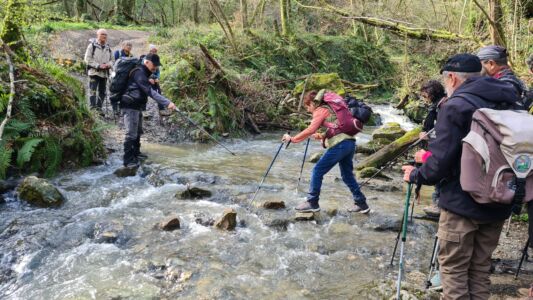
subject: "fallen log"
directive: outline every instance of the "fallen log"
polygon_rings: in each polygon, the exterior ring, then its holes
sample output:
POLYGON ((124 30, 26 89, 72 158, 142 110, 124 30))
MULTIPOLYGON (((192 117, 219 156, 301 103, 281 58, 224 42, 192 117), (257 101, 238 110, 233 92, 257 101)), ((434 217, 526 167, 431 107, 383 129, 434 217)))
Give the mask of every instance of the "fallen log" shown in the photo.
POLYGON ((379 168, 387 163, 387 162, 396 157, 419 139, 419 134, 421 131, 421 127, 418 127, 404 134, 403 136, 384 147, 377 152, 366 158, 360 163, 357 166, 357 170, 361 170, 370 167, 379 168))

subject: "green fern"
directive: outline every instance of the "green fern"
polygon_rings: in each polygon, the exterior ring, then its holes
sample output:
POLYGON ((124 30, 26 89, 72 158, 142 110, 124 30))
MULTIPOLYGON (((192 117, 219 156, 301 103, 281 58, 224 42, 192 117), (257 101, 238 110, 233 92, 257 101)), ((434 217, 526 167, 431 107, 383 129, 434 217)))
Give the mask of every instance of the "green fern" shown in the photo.
POLYGON ((0 148, 0 179, 5 179, 7 170, 9 167, 11 162, 11 158, 13 153, 13 149, 9 148, 5 148, 7 147, 5 145, 1 145, 0 148))
POLYGON ((50 177, 54 175, 57 171, 61 163, 62 159, 62 150, 60 144, 56 139, 52 138, 47 138, 45 141, 44 153, 46 158, 45 165, 46 168, 44 174, 45 177, 50 177))
POLYGON ((44 140, 40 138, 33 138, 28 140, 27 140, 22 147, 18 152, 17 157, 17 163, 20 169, 24 164, 24 163, 29 162, 34 152, 36 147, 44 140))

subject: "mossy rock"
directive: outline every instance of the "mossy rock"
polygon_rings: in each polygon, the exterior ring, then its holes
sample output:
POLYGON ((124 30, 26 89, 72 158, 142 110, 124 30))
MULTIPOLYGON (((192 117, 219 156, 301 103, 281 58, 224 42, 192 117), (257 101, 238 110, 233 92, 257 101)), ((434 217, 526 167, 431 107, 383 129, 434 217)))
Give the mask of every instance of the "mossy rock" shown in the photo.
POLYGON ((315 153, 311 155, 308 161, 311 163, 317 163, 323 155, 324 153, 324 151, 320 151, 320 152, 315 153))
POLYGON ((372 134, 373 139, 382 139, 381 143, 385 142, 382 140, 386 140, 390 142, 391 142, 403 136, 406 132, 406 131, 401 128, 400 124, 394 122, 390 122, 388 123, 374 131, 372 134))
POLYGON ((385 146, 391 143, 391 141, 387 139, 383 138, 377 138, 372 140, 365 144, 359 145, 357 147, 356 151, 357 153, 368 154, 372 154, 378 151, 385 146))
POLYGON ((304 81, 298 84, 293 90, 293 95, 300 96, 303 91, 305 85, 306 92, 313 90, 319 91, 317 90, 325 89, 333 91, 338 94, 342 96, 346 93, 345 88, 341 80, 340 76, 336 73, 318 73, 310 75, 306 80, 307 84, 304 81))
POLYGON ((403 110, 405 115, 411 120, 416 123, 422 123, 424 119, 427 114, 427 108, 423 102, 421 101, 415 100, 411 100, 404 108, 403 110))
MULTIPOLYGON (((379 169, 372 167, 368 167, 363 169, 357 173, 359 178, 369 178, 373 176, 380 171, 379 170, 379 169)), ((380 172, 377 176, 376 174, 376 178, 389 179, 390 179, 389 177, 381 173, 380 172)))
POLYGON ((194 199, 194 200, 199 199, 208 198, 212 196, 212 192, 208 190, 203 189, 196 187, 191 187, 193 188, 188 188, 184 191, 178 192, 175 196, 176 198, 185 200, 194 199))
POLYGON ((370 118, 365 125, 366 126, 381 126, 382 124, 382 120, 380 114, 376 113, 373 113, 370 118))
POLYGON ((23 181, 18 188, 19 198, 32 204, 39 207, 58 207, 63 203, 65 199, 63 195, 51 184, 47 180, 33 176, 27 176, 23 181))

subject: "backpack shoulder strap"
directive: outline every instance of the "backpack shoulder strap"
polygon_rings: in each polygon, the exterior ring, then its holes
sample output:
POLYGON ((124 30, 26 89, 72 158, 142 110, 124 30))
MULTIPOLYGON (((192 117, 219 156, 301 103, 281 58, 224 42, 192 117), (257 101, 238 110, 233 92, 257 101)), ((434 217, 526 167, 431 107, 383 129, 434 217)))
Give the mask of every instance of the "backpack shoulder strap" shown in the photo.
POLYGON ((91 57, 94 58, 95 50, 96 50, 96 46, 94 42, 91 43, 92 47, 92 53, 91 57))

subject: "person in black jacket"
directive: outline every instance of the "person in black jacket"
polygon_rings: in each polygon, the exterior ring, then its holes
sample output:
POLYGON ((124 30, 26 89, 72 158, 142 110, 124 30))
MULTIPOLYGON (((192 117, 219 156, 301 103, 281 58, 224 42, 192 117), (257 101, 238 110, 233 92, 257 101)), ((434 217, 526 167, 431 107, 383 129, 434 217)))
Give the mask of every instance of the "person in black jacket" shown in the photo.
POLYGON ((490 258, 497 245, 504 222, 511 214, 511 205, 503 205, 496 207, 481 205, 475 202, 469 194, 463 191, 460 185, 460 164, 462 148, 462 140, 469 132, 473 114, 476 109, 486 107, 498 109, 519 108, 521 99, 513 86, 493 78, 479 77, 482 66, 479 58, 470 54, 459 54, 452 57, 446 62, 441 71, 448 100, 441 106, 435 128, 436 138, 429 143, 429 150, 433 153, 419 169, 409 166, 404 166, 404 180, 418 184, 431 185, 441 182, 441 193, 439 203, 441 210, 437 235, 440 241, 438 256, 444 295, 443 299, 488 299, 490 295, 489 288, 489 270, 491 265, 490 258))
POLYGON ((126 90, 120 101, 120 107, 123 114, 126 133, 124 144, 124 151, 123 164, 127 167, 138 167, 140 158, 146 158, 146 156, 140 152, 140 137, 142 133, 142 111, 146 104, 149 96, 159 104, 163 105, 172 111, 176 109, 175 104, 154 90, 149 82, 149 78, 156 69, 161 65, 159 56, 155 54, 148 54, 144 59, 142 65, 132 70, 128 81, 128 85, 126 90))

